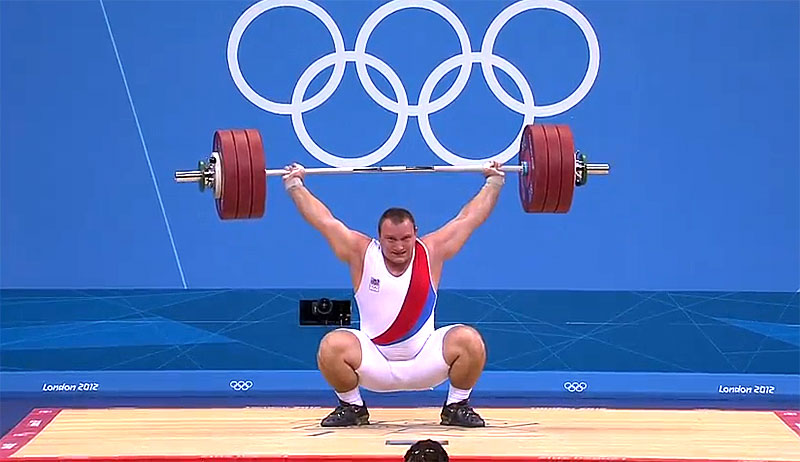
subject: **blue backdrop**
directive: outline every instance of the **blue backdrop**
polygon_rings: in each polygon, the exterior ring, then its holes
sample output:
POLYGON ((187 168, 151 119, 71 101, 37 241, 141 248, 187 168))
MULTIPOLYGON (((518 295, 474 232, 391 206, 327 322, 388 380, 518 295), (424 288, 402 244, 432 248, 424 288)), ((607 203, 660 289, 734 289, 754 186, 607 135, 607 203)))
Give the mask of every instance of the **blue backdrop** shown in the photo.
MULTIPOLYGON (((764 407, 798 400, 800 352, 800 194, 800 5, 791 1, 467 1, 461 2, 287 1, 298 6, 256 11, 276 1, 64 1, 0 2, 0 392, 44 397, 59 393, 170 394, 238 393, 231 381, 252 382, 252 391, 329 390, 315 371, 314 349, 326 329, 297 326, 297 300, 316 296, 350 297, 348 272, 316 231, 303 222, 277 179, 270 180, 266 219, 223 223, 217 217, 210 193, 173 181, 174 171, 192 169, 209 155, 214 129, 257 128, 265 138, 268 166, 281 167, 295 160, 309 167, 349 162, 376 151, 384 158, 361 162, 378 165, 447 164, 445 149, 468 162, 493 157, 515 143, 526 122, 570 124, 579 149, 593 161, 610 163, 612 172, 578 189, 569 215, 524 215, 512 176, 494 213, 444 269, 437 323, 468 322, 480 328, 491 350, 479 391, 571 398, 580 382, 583 397, 674 396, 747 401, 764 407), (376 15, 398 4, 430 7, 401 9, 376 22, 376 15), (490 86, 481 64, 493 65, 500 86, 490 86), (376 88, 364 83, 356 63, 361 63, 376 88), (490 52, 483 44, 486 36, 496 37, 490 52), (374 26, 365 44, 357 38, 374 26), (335 163, 313 147, 337 156, 335 163)), ((311 176, 306 183, 347 225, 373 235, 379 214, 390 205, 411 208, 423 234, 447 222, 482 186, 480 174, 311 176)), ((515 151, 502 159, 516 164, 515 151)))
MULTIPOLYGON (((234 24, 253 3, 233 1, 40 1, 2 3, 2 172, 2 287, 25 287, 348 287, 349 275, 318 234, 302 221, 277 181, 271 180, 266 219, 246 222, 219 222, 209 193, 173 181, 174 171, 192 168, 210 153, 213 129, 257 127, 266 139, 269 166, 279 167, 296 160, 309 167, 324 165, 300 144, 290 116, 266 112, 246 98, 232 79, 226 50, 234 24)), ((571 125, 578 148, 595 161, 611 163, 613 173, 577 190, 573 210, 566 216, 522 214, 515 177, 511 179, 493 216, 446 267, 442 288, 797 291, 799 285, 798 76, 798 3, 786 1, 677 1, 633 2, 597 1, 572 3, 597 35, 600 68, 586 95, 569 110, 534 121, 571 125)), ((390 205, 408 206, 418 217, 422 233, 430 231, 452 218, 483 182, 479 175, 311 177, 309 188, 350 226, 372 234, 379 214, 390 205)), ((519 70, 530 87, 537 107, 558 103, 578 88, 586 72, 590 49, 580 28, 565 13, 537 8, 515 16, 499 31, 493 52, 519 70)), ((299 8, 282 7, 257 15, 242 36, 237 62, 246 81, 264 98, 288 104, 298 79, 311 63, 335 50, 329 30, 315 16, 299 8)), ((441 15, 415 7, 390 14, 375 27, 365 49, 396 72, 411 104, 416 106, 423 83, 440 63, 462 52, 457 34, 441 15)), ((491 156, 513 143, 524 117, 503 105, 488 86, 479 64, 474 64, 464 89, 453 102, 429 117, 434 136, 449 150, 471 160, 491 156)), ((320 147, 341 157, 363 156, 388 140, 398 116, 373 101, 361 85, 354 63, 348 61, 341 82, 327 101, 302 115, 307 132, 320 147)), ((443 2, 464 27, 472 51, 479 51, 488 26, 511 2, 443 2)), ((319 2, 342 34, 344 50, 354 50, 360 28, 381 3, 369 1, 319 2)), ((420 134, 419 118, 412 114, 396 148, 379 164, 444 165, 420 134)), ((387 98, 396 98, 386 78, 370 67, 369 75, 387 98)), ((318 93, 331 75, 330 66, 311 82, 304 99, 318 93)), ((512 79, 496 68, 500 84, 517 100, 523 97, 512 79)), ((434 88, 433 99, 443 95, 459 74, 454 69, 434 88)))

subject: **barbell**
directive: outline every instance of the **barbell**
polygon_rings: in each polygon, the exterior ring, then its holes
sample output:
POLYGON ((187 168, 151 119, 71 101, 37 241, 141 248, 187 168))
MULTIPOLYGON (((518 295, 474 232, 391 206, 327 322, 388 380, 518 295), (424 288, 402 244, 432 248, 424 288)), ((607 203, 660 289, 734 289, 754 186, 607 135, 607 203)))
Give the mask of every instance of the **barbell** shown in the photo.
MULTIPOLYGON (((504 165, 499 168, 506 173, 518 173, 520 199, 525 213, 567 213, 571 207, 575 187, 584 186, 591 174, 609 174, 609 164, 589 164, 585 155, 575 150, 571 129, 566 125, 531 124, 524 127, 521 138, 517 165, 504 165)), ((266 177, 283 176, 288 172, 284 169, 267 169, 263 142, 259 131, 254 129, 230 129, 214 131, 212 153, 207 160, 198 162, 198 170, 174 172, 177 183, 198 183, 201 191, 209 189, 213 192, 219 217, 224 220, 258 218, 265 214, 267 194, 266 177)), ((331 167, 305 169, 305 175, 330 174, 383 173, 483 172, 482 165, 448 165, 444 166, 413 166, 331 167)))

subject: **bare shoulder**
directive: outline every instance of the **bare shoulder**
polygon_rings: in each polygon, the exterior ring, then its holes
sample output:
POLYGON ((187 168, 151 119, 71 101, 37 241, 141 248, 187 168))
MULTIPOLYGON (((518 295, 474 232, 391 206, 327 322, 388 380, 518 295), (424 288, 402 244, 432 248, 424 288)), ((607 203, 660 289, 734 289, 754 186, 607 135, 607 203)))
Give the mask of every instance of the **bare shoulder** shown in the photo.
POLYGON ((347 262, 349 266, 354 291, 358 291, 362 275, 365 256, 368 247, 373 239, 359 232, 351 230, 349 234, 349 243, 348 247, 350 250, 348 254, 347 262))
POLYGON ((430 258, 432 262, 435 262, 443 260, 441 257, 441 231, 434 231, 420 238, 420 239, 425 246, 428 252, 430 258))
POLYGON ((358 231, 352 230, 350 232, 350 247, 352 251, 352 258, 358 261, 363 260, 365 254, 368 247, 372 240, 370 237, 358 231))
POLYGON ((430 254, 436 246, 437 235, 437 231, 434 231, 421 237, 420 239, 427 249, 430 254))
POLYGON ((460 247, 460 235, 464 233, 465 226, 462 219, 456 217, 440 228, 422 237, 423 242, 431 253, 436 259, 444 261, 453 257, 460 247))
POLYGON ((446 259, 442 252, 443 247, 439 241, 440 239, 441 233, 434 232, 424 236, 420 239, 428 251, 429 261, 429 266, 434 286, 438 289, 444 264, 446 259))

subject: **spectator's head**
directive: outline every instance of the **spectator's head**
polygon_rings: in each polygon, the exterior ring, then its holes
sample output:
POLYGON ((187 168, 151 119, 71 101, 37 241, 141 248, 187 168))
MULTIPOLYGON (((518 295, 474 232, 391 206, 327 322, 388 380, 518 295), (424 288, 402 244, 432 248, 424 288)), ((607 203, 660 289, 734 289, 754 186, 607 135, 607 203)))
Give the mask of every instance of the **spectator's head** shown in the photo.
POLYGON ((404 462, 448 462, 449 458, 447 453, 443 447, 439 442, 428 439, 416 442, 409 448, 405 455, 404 462))

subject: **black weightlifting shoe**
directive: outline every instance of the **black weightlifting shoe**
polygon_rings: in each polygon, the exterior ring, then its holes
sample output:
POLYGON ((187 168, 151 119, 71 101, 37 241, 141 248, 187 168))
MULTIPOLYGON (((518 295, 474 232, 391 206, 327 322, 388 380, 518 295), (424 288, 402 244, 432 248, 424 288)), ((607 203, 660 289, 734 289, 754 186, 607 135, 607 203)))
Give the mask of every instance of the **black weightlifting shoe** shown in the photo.
POLYGON ((321 426, 326 427, 340 427, 366 425, 369 424, 369 414, 366 405, 360 406, 352 404, 339 400, 340 405, 321 421, 321 426))
POLYGON ((444 406, 441 413, 441 425, 469 427, 485 427, 485 422, 474 410, 469 404, 468 399, 444 406))

